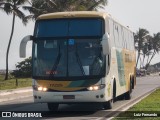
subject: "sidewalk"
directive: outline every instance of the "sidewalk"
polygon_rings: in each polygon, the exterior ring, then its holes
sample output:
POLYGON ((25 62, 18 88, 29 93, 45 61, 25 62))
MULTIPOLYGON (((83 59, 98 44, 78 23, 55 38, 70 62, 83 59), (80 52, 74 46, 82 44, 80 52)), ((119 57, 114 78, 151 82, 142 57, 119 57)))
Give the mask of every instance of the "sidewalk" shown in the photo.
POLYGON ((26 88, 21 88, 6 90, 0 90, 0 102, 2 102, 12 100, 23 98, 32 96, 33 95, 32 91, 33 93, 32 87, 24 87, 26 88))

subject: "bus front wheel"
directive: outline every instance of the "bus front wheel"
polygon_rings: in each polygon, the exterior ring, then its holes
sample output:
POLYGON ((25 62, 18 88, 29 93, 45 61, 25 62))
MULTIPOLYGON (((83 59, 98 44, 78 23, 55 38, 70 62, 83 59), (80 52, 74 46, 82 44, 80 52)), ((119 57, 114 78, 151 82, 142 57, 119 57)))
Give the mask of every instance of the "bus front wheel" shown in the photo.
POLYGON ((59 104, 53 103, 47 103, 49 111, 57 111, 59 106, 59 104))
POLYGON ((114 79, 113 87, 112 92, 113 90, 112 95, 112 99, 104 103, 103 104, 103 108, 106 109, 112 109, 113 105, 113 101, 114 103, 116 99, 116 83, 114 79))

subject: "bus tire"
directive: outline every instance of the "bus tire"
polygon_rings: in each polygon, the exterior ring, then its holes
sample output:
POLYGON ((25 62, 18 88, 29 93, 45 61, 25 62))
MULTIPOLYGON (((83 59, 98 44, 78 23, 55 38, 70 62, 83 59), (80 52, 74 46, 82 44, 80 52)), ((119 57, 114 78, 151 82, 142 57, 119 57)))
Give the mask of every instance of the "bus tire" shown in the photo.
POLYGON ((55 103, 47 103, 49 111, 57 111, 59 106, 59 104, 55 103))
POLYGON ((113 90, 113 102, 117 101, 116 100, 116 83, 114 79, 113 90))
POLYGON ((103 106, 104 109, 112 109, 113 105, 113 101, 114 103, 116 99, 116 83, 114 79, 113 85, 112 89, 113 87, 112 92, 113 90, 112 95, 112 99, 104 103, 103 106))
POLYGON ((133 77, 132 79, 132 89, 134 89, 134 85, 135 81, 133 77))
POLYGON ((130 100, 131 99, 132 87, 132 82, 130 80, 130 86, 129 91, 124 94, 125 101, 126 100, 130 100))

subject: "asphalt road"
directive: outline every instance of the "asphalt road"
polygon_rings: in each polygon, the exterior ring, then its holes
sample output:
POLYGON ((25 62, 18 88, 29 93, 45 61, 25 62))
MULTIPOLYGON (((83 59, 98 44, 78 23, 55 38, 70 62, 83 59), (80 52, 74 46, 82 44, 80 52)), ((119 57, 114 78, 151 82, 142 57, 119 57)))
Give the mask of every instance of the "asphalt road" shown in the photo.
POLYGON ((20 112, 27 111, 35 111, 39 112, 44 111, 44 115, 50 116, 48 117, 43 117, 38 119, 53 119, 54 117, 54 120, 67 120, 65 119, 71 120, 75 120, 75 118, 80 120, 99 120, 103 118, 105 118, 114 114, 115 112, 112 111, 120 111, 123 106, 123 108, 133 103, 137 100, 141 98, 143 96, 148 94, 148 92, 149 92, 156 89, 156 88, 160 87, 160 76, 156 75, 153 76, 139 77, 137 79, 137 84, 135 87, 135 88, 132 93, 132 99, 130 100, 118 100, 114 103, 113 108, 112 110, 102 110, 100 105, 94 104, 96 105, 92 105, 84 104, 86 105, 81 104, 77 105, 60 105, 59 111, 55 113, 52 113, 48 112, 47 104, 43 103, 44 104, 37 103, 33 103, 33 98, 31 97, 4 102, 1 102, 0 105, 0 111, 16 111, 20 112))

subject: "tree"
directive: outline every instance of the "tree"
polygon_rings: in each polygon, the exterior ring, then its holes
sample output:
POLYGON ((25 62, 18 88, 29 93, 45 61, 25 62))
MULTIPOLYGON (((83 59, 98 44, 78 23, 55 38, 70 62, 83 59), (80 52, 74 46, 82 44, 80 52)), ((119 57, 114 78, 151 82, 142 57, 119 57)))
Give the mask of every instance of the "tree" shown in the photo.
POLYGON ((8 45, 6 55, 6 71, 5 80, 9 79, 8 78, 8 57, 11 43, 14 31, 15 23, 15 18, 16 16, 21 19, 23 24, 26 25, 27 21, 25 18, 25 17, 24 13, 20 10, 21 6, 22 6, 27 2, 29 1, 27 0, 0 0, 0 10, 4 10, 2 11, 4 12, 8 15, 12 14, 13 16, 12 21, 12 25, 11 32, 8 45))
POLYGON ((156 34, 155 34, 152 36, 149 35, 149 31, 145 29, 141 29, 141 27, 134 36, 135 40, 135 45, 136 49, 138 52, 138 54, 136 66, 137 67, 139 59, 140 59, 140 67, 142 67, 146 69, 147 70, 150 64, 150 63, 154 57, 155 55, 155 54, 159 53, 160 49, 160 32, 159 32, 156 34), (146 64, 144 65, 146 57, 147 56, 146 64))
POLYGON ((59 12, 70 11, 86 11, 97 10, 97 8, 103 8, 106 4, 107 6, 107 0, 31 0, 30 5, 31 6, 23 6, 24 10, 28 10, 31 13, 28 17, 27 15, 28 20, 29 18, 36 19, 39 15, 47 13, 59 12))
POLYGON ((134 36, 135 42, 135 47, 138 52, 138 56, 136 62, 137 60, 136 64, 136 68, 137 67, 140 56, 140 55, 143 49, 145 52, 146 52, 144 49, 145 44, 146 42, 146 38, 145 37, 149 35, 149 31, 148 31, 145 29, 143 29, 139 28, 139 32, 138 30, 134 36))
POLYGON ((31 68, 32 64, 32 58, 30 57, 21 62, 18 62, 17 66, 16 64, 16 70, 15 70, 11 73, 14 77, 21 78, 25 78, 23 77, 27 78, 25 77, 31 77, 32 73, 32 66, 31 68))
POLYGON ((149 66, 151 61, 154 57, 156 53, 159 53, 160 49, 160 32, 156 33, 158 34, 154 34, 152 39, 151 46, 152 50, 151 48, 152 52, 152 55, 150 59, 147 63, 145 67, 147 70, 149 66))

